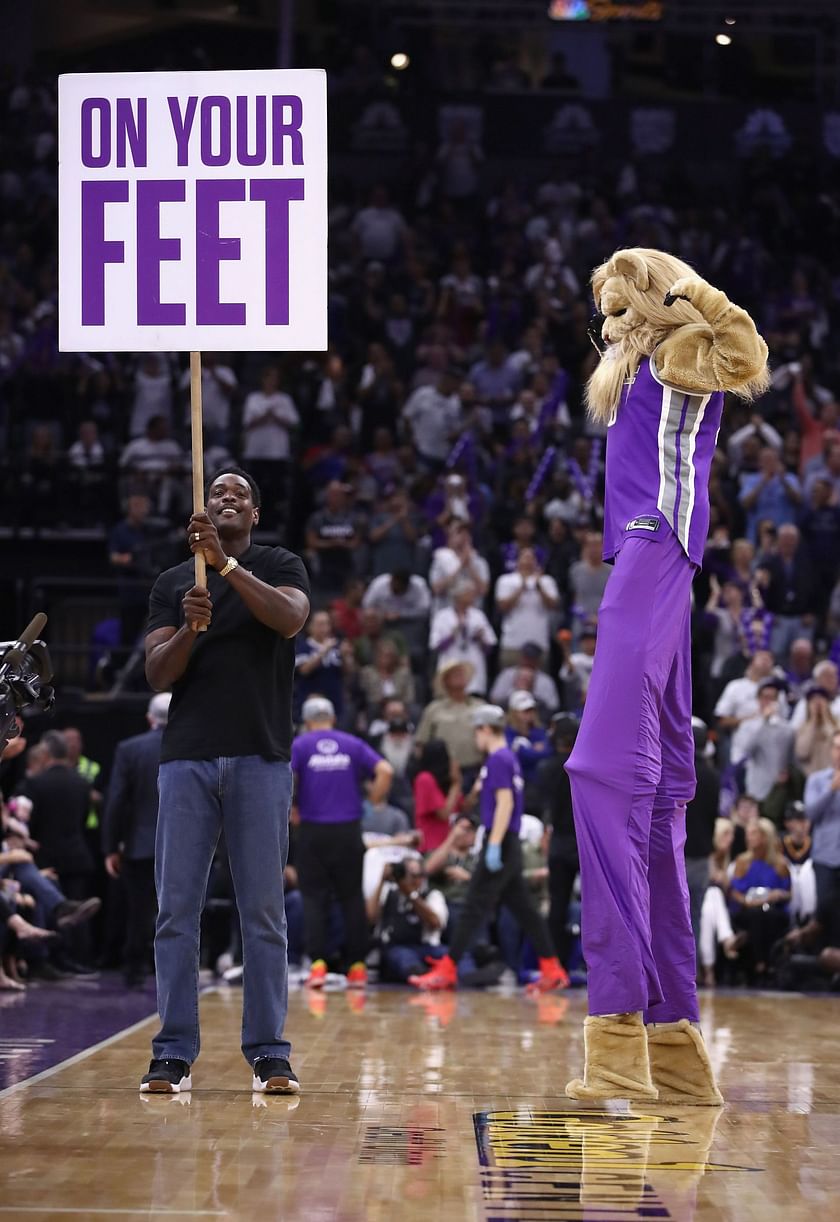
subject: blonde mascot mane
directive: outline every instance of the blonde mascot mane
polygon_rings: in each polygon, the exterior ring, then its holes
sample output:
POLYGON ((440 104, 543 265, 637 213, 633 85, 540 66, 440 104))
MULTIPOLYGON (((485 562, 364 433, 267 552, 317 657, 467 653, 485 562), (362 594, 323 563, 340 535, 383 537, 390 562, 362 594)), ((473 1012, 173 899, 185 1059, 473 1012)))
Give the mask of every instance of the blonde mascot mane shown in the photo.
POLYGON ((665 340, 672 340, 674 365, 689 367, 689 376, 675 384, 682 390, 728 390, 749 401, 767 390, 769 377, 766 367, 766 347, 759 341, 764 352, 745 354, 739 363, 737 350, 725 367, 703 368, 698 349, 709 349, 719 339, 725 343, 731 329, 724 324, 727 309, 748 321, 753 334, 752 321, 720 292, 701 279, 689 265, 669 253, 649 248, 630 248, 618 251, 593 272, 591 280, 596 307, 607 317, 601 332, 608 345, 588 383, 586 393, 588 412, 596 422, 611 424, 618 409, 623 386, 632 380, 642 358, 651 355, 665 340), (664 297, 675 289, 691 291, 697 305, 681 298, 666 306, 664 297), (716 329, 719 319, 724 325, 716 329))

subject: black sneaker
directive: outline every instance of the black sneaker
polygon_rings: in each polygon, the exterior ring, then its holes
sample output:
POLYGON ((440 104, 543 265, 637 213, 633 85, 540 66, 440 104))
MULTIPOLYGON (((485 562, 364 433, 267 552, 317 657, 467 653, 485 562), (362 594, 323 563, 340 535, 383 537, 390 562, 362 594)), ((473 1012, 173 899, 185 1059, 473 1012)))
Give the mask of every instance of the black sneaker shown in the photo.
POLYGON ((152 1059, 148 1072, 141 1081, 140 1093, 178 1093, 191 1090, 190 1064, 185 1061, 177 1059, 152 1059))
POLYGON ((99 898, 94 897, 83 901, 64 900, 56 906, 53 916, 56 929, 62 931, 73 928, 91 919, 100 911, 102 904, 99 898))
POLYGON ((35 981, 38 980, 46 982, 57 983, 73 979, 71 974, 60 970, 47 960, 37 963, 29 963, 27 973, 27 980, 35 981))
POLYGON ((265 1057, 257 1059, 253 1067, 253 1073, 252 1092, 283 1094, 297 1094, 300 1090, 300 1084, 288 1061, 284 1058, 265 1057))

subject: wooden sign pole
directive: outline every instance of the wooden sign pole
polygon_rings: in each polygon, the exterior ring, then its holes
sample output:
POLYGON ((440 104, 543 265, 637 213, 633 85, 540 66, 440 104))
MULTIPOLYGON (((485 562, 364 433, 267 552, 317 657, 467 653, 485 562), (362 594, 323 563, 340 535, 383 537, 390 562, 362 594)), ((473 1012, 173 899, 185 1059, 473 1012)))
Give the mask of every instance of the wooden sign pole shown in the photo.
MULTIPOLYGON (((204 511, 205 505, 203 436, 202 399, 202 384, 201 353, 193 350, 190 354, 190 387, 193 512, 198 513, 204 511)), ((203 553, 199 552, 194 555, 195 569, 195 585, 206 589, 206 561, 203 553)))

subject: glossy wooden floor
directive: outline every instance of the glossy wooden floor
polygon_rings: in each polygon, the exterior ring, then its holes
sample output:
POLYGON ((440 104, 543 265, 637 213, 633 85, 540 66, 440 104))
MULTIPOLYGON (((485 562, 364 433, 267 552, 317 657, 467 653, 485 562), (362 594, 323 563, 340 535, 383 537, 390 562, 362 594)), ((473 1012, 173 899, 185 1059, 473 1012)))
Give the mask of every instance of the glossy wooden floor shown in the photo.
POLYGON ((564 1099, 562 1085, 581 1066, 583 994, 540 1000, 469 993, 420 997, 397 991, 291 997, 289 1031, 304 1092, 297 1098, 251 1096, 249 1072, 237 1049, 241 992, 207 994, 202 1002, 204 1052, 194 1068, 191 1097, 140 1097, 135 1087, 145 1068, 153 1020, 73 1065, 0 1099, 0 1214, 22 1219, 192 1217, 356 1222, 585 1219, 590 1222, 635 1218, 772 1222, 840 1220, 840 999, 781 995, 708 997, 704 1002, 703 1024, 728 1102, 726 1109, 581 1110, 564 1099))

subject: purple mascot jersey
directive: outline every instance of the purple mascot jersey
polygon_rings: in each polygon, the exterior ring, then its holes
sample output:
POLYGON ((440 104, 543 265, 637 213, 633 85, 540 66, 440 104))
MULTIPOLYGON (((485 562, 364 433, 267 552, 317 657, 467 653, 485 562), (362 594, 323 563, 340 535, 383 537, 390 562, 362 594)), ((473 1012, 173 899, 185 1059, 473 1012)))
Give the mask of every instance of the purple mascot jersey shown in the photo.
POLYGON ((583 948, 588 968, 589 1010, 594 1015, 643 1012, 646 1022, 698 1021, 694 944, 684 863, 685 807, 695 788, 691 674, 690 601, 692 580, 701 562, 709 523, 709 473, 723 407, 723 394, 695 395, 661 383, 651 357, 642 360, 631 383, 625 386, 607 441, 604 556, 615 563, 599 610, 597 650, 579 735, 566 767, 571 780, 575 823, 581 864, 583 948))
POLYGON ((719 391, 710 395, 689 394, 661 383, 652 358, 642 359, 633 384, 625 387, 615 423, 610 427, 607 444, 605 498, 604 559, 613 561, 628 533, 645 533, 662 537, 666 525, 674 533, 691 561, 700 567, 709 527, 708 487, 711 465, 722 415, 724 395, 719 391))

